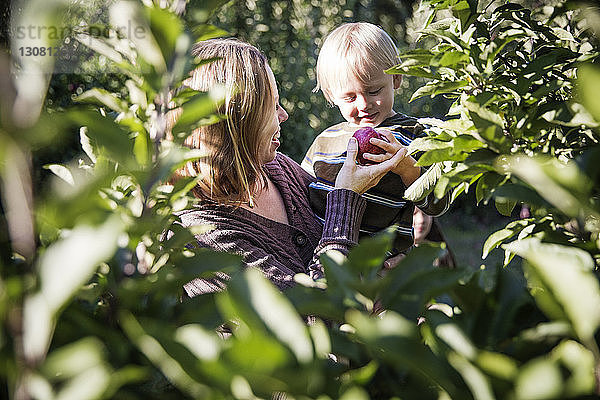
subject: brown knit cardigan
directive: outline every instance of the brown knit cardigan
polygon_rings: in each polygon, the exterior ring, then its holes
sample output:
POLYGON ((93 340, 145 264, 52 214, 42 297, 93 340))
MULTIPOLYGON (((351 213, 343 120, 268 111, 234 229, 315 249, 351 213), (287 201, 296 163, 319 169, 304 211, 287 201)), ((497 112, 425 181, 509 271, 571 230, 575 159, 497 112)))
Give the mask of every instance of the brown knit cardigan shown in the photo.
MULTIPOLYGON (((241 255, 246 266, 260 269, 266 277, 282 290, 294 285, 293 276, 297 273, 305 273, 316 279, 324 275, 318 257, 325 252, 334 249, 346 254, 358 241, 359 227, 366 205, 365 200, 358 194, 350 190, 336 189, 328 193, 324 225, 314 214, 309 205, 308 185, 315 180, 295 162, 279 152, 273 161, 264 165, 266 173, 279 190, 283 199, 289 223, 285 224, 274 221, 242 208, 205 201, 196 207, 179 213, 181 224, 186 227, 191 226, 209 224, 216 228, 209 232, 196 236, 199 246, 241 255)), ((220 273, 215 279, 195 279, 184 286, 186 293, 191 297, 204 293, 222 290, 228 277, 220 273)))

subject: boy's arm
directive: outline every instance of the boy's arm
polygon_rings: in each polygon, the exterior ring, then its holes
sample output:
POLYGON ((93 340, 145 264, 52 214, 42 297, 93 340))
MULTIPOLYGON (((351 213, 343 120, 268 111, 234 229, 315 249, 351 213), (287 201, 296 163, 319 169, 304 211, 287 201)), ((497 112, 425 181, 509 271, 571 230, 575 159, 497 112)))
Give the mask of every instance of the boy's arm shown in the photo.
MULTIPOLYGON (((386 139, 385 141, 380 139, 372 138, 371 143, 379 146, 387 152, 385 155, 364 155, 365 158, 376 162, 380 162, 390 157, 390 155, 402 150, 405 146, 399 142, 389 130, 381 130, 380 132, 386 139)), ((408 187, 418 179, 422 172, 421 168, 417 166, 414 158, 410 156, 406 156, 392 171, 401 177, 404 184, 408 187)), ((449 200, 449 194, 438 200, 432 192, 426 198, 419 202, 416 202, 415 205, 428 215, 435 216, 439 216, 448 210, 450 201, 449 200)))
POLYGON ((408 188, 412 183, 418 179, 422 172, 420 167, 415 166, 416 162, 412 156, 406 156, 393 171, 395 173, 400 176, 403 182, 408 188))
MULTIPOLYGON (((386 151, 386 153, 377 155, 365 153, 363 155, 365 159, 375 162, 381 162, 390 158, 398 152, 406 148, 394 135, 392 131, 386 128, 377 131, 383 136, 384 140, 377 138, 371 138, 370 143, 375 145, 386 151)), ((415 167, 416 161, 412 156, 405 156, 393 170, 391 171, 400 176, 405 186, 410 186, 421 174, 421 168, 416 166, 415 167)))

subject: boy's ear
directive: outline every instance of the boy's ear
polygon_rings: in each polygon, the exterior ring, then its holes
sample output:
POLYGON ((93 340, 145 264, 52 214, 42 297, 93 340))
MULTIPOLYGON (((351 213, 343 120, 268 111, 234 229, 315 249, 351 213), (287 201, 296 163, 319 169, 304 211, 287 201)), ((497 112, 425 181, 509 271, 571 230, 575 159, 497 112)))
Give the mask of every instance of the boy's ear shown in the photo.
POLYGON ((393 84, 394 90, 399 89, 401 84, 402 79, 402 75, 398 74, 394 75, 393 76, 393 84))

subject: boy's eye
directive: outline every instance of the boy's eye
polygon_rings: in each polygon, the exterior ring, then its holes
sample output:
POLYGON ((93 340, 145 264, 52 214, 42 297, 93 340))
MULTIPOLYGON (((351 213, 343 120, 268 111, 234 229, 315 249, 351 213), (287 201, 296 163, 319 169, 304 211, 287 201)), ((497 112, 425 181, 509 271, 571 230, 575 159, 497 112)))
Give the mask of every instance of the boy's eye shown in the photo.
POLYGON ((382 89, 383 88, 379 88, 374 90, 369 91, 370 96, 371 95, 375 95, 379 94, 379 93, 382 89))
POLYGON ((353 96, 347 96, 342 99, 346 102, 351 102, 355 100, 355 97, 353 96))

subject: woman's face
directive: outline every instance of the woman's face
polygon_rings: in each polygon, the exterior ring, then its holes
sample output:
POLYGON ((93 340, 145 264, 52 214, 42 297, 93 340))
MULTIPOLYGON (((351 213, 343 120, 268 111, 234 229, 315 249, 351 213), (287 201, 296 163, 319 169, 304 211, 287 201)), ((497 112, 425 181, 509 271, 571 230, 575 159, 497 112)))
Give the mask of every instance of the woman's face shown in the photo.
POLYGON ((279 103, 278 89, 276 83, 274 75, 271 69, 267 65, 267 69, 272 92, 275 97, 273 101, 275 105, 274 109, 272 110, 272 116, 268 121, 266 125, 260 133, 259 156, 262 163, 267 163, 271 161, 275 158, 276 152, 280 144, 280 124, 288 119, 288 114, 279 103))
POLYGON ((426 237, 430 231, 432 226, 433 218, 415 207, 413 215, 413 223, 414 237, 415 243, 423 243, 426 237))

